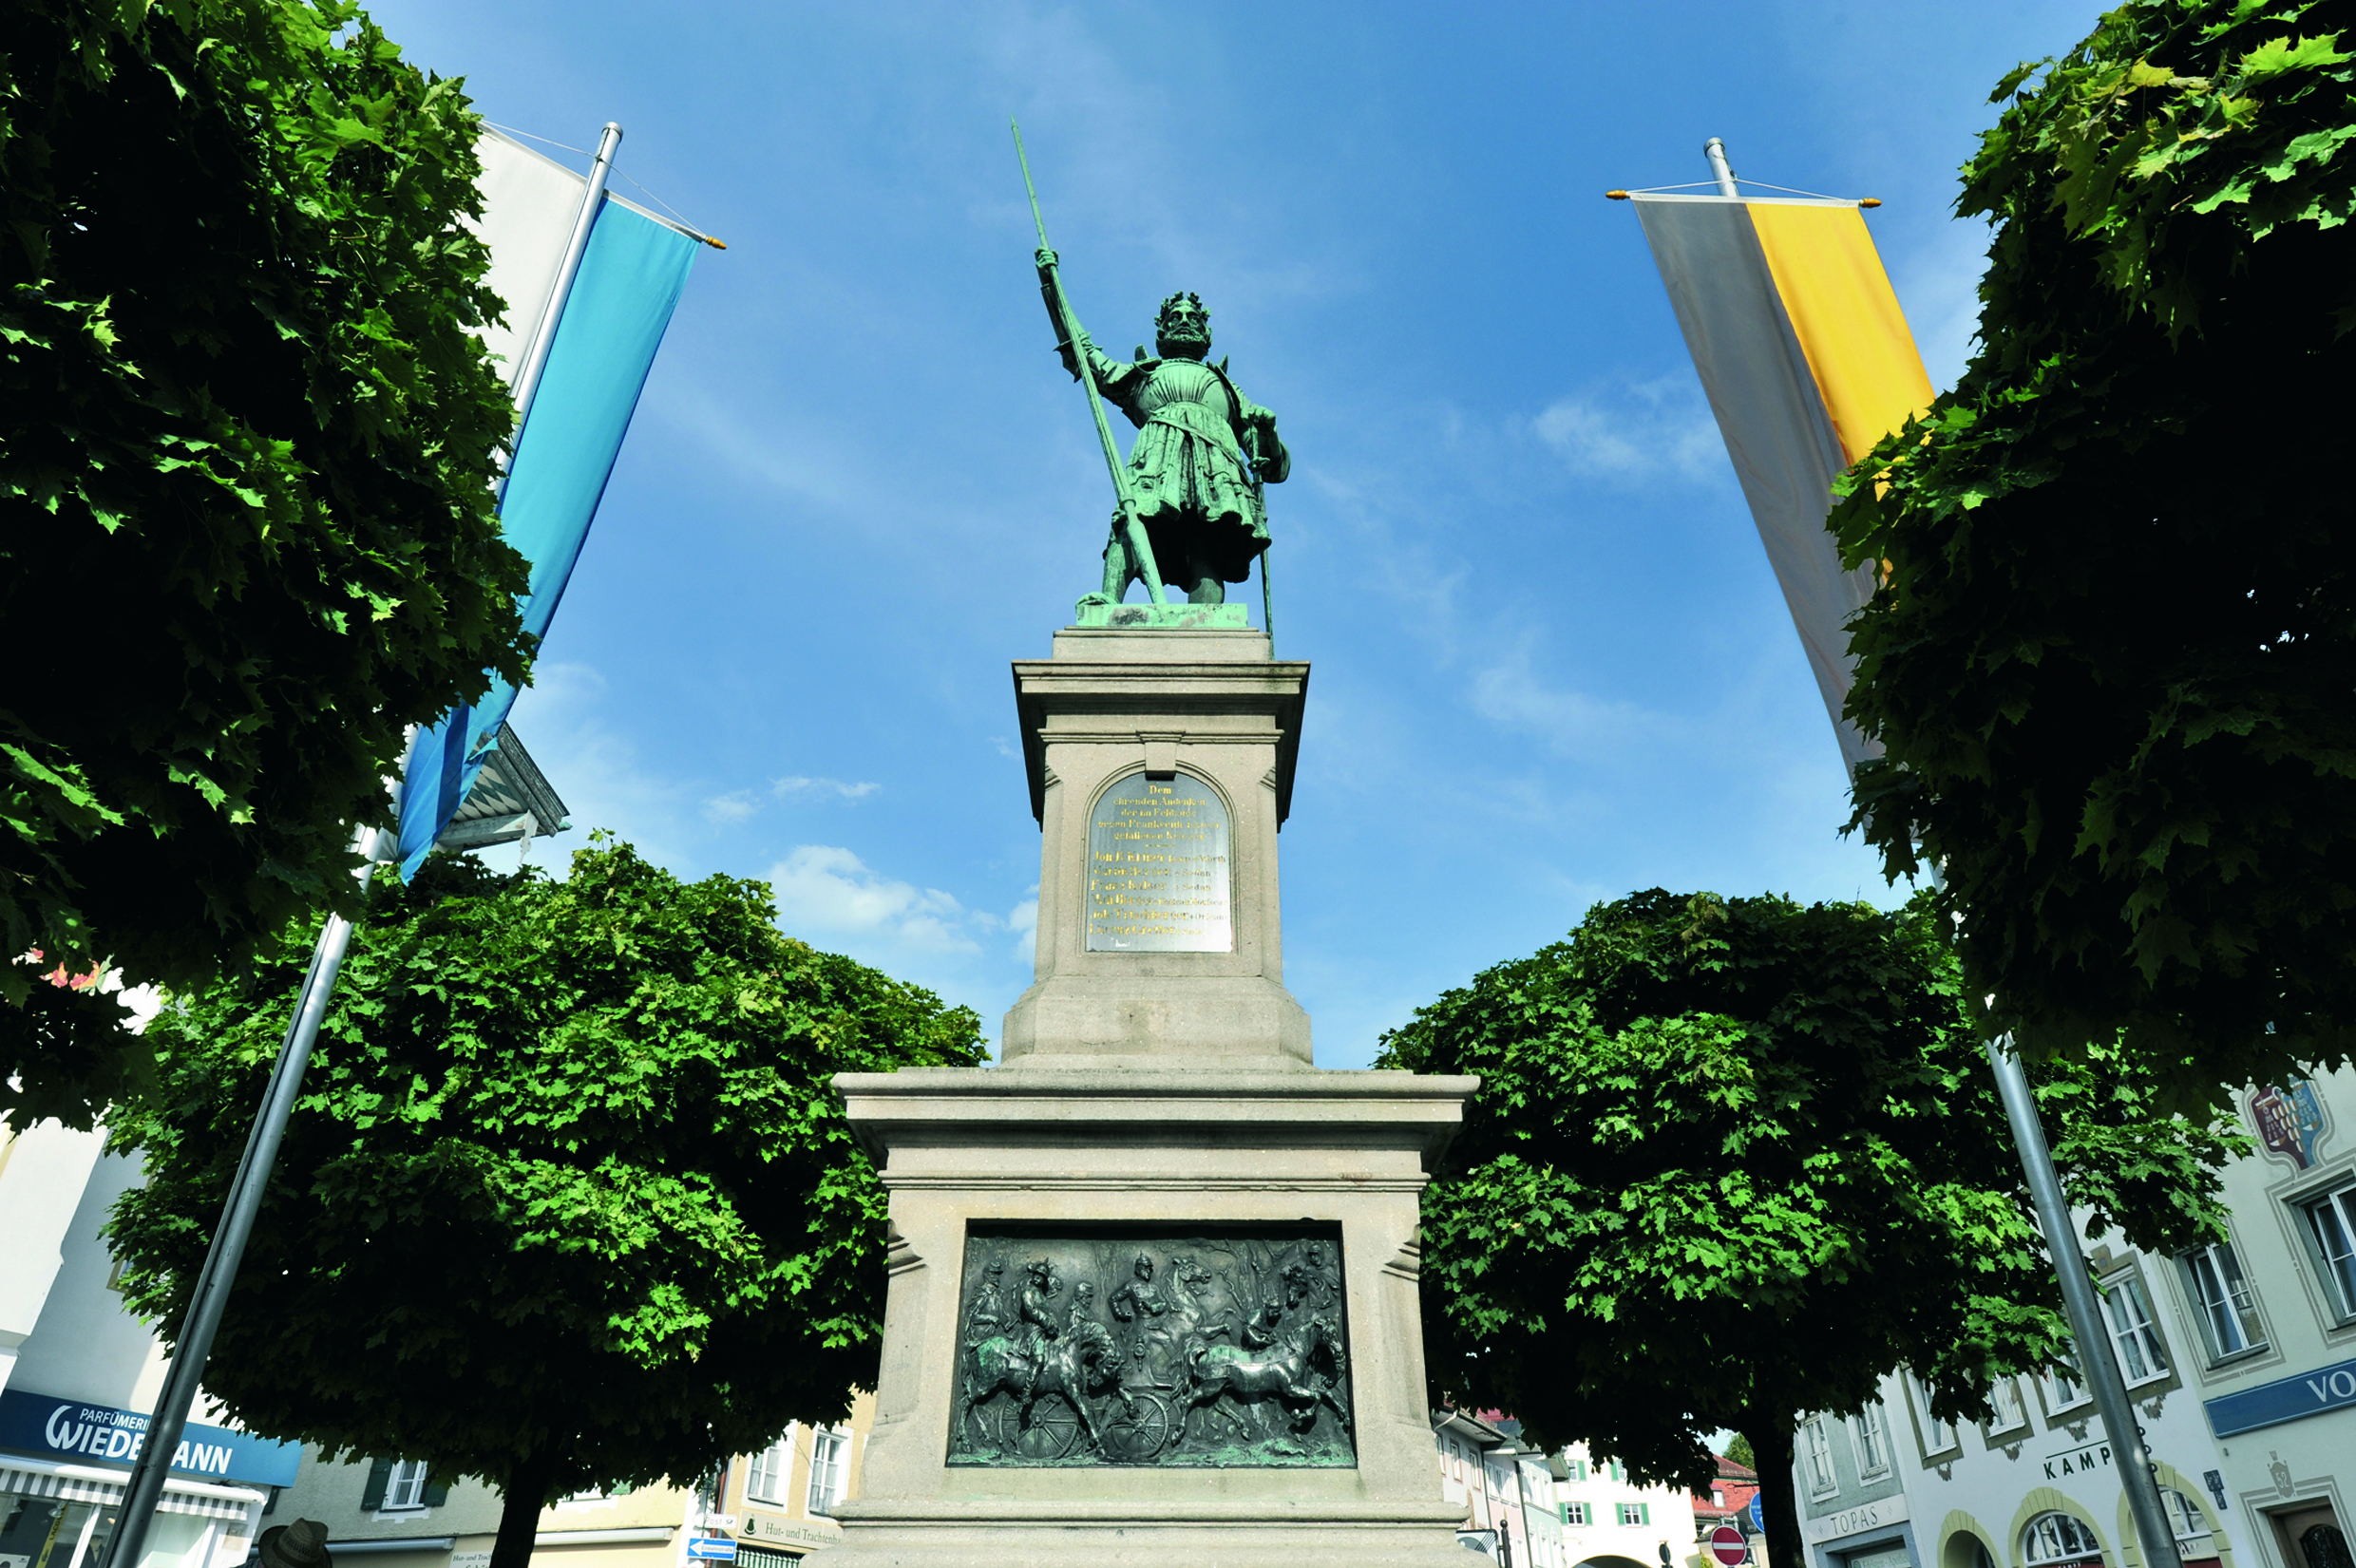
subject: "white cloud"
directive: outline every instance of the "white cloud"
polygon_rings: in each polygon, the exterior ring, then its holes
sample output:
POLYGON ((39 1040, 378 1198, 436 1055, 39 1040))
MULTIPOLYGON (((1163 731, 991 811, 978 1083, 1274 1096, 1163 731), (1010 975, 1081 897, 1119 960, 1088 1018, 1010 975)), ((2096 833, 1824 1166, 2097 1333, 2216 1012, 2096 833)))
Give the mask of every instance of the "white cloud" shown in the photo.
POLYGON ((847 800, 861 799, 879 790, 880 784, 873 782, 849 783, 832 778, 798 776, 788 776, 773 781, 772 793, 779 799, 806 793, 833 794, 847 800))
POLYGON ((932 952, 978 952, 971 929, 978 921, 951 894, 885 878, 867 867, 852 850, 837 846, 801 845, 770 871, 770 878, 778 902, 781 926, 789 933, 810 938, 825 936, 884 936, 894 943, 932 952))
POLYGON ((1026 964, 1035 963, 1036 954, 1036 933, 1038 911, 1037 888, 1035 883, 1030 897, 1017 905, 1004 917, 1007 928, 1016 935, 1015 955, 1026 964))
POLYGON ((748 792, 740 790, 704 802, 704 814, 707 820, 720 825, 733 825, 748 820, 759 810, 759 804, 748 792))
POLYGON ((1473 706, 1482 716, 1508 727, 1536 732, 1554 749, 1593 754, 1604 748, 1620 748, 1643 740, 1660 738, 1678 727, 1673 718, 1631 703, 1595 698, 1579 691, 1549 687, 1533 672, 1529 649, 1522 648, 1503 661, 1475 673, 1472 694, 1473 706))
POLYGON ((1705 400, 1691 374, 1675 374, 1557 400, 1531 421, 1532 431, 1580 475, 1624 485, 1672 477, 1693 483, 1720 480, 1727 468, 1722 442, 1705 400))

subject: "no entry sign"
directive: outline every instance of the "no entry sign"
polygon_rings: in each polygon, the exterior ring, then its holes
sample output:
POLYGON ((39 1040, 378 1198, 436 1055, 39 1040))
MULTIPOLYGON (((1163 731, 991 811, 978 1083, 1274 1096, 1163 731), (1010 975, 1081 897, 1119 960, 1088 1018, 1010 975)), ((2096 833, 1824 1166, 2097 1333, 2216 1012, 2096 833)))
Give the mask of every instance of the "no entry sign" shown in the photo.
POLYGON ((1713 1529, 1708 1539, 1709 1551, 1716 1561, 1727 1568, 1737 1568, 1748 1561, 1750 1555, 1748 1544, 1740 1531, 1729 1524, 1720 1524, 1713 1529))

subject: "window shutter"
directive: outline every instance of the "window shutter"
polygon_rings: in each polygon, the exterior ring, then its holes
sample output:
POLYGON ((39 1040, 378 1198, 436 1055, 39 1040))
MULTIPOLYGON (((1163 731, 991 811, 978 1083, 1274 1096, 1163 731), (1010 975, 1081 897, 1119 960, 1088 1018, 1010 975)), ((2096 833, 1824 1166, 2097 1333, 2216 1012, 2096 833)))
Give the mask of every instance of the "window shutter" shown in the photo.
POLYGON ((361 1506, 362 1512, 374 1512, 382 1507, 394 1462, 390 1457, 372 1460, 365 1484, 361 1506))
POLYGON ((429 1478, 424 1489, 423 1502, 425 1506, 430 1508, 444 1506, 447 1502, 450 1488, 447 1483, 429 1478))

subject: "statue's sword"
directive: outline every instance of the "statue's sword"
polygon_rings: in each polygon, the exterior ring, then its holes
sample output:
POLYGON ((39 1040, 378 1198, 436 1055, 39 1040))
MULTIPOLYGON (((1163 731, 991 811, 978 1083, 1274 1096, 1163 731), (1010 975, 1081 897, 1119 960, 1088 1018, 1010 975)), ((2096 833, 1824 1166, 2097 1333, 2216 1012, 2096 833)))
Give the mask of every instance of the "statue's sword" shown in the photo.
MULTIPOLYGON (((1092 368, 1082 349, 1077 325, 1062 291, 1057 265, 1051 261, 1040 268, 1042 295, 1061 339, 1060 347, 1068 348, 1086 394, 1115 490, 1122 526, 1133 557, 1144 577, 1152 603, 1167 603, 1158 568, 1128 482, 1127 472, 1104 410, 1092 368)), ((1042 253, 1052 254, 1027 161, 1018 124, 1010 120, 1042 253)))

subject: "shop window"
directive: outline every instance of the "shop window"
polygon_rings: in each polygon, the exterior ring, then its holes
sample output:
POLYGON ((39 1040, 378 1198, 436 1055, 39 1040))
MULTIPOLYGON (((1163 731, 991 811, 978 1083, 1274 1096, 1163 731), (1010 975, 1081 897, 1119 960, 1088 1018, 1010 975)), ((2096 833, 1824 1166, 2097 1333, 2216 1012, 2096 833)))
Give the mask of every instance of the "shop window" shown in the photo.
POLYGON ((1801 1427, 1802 1444, 1813 1497, 1823 1497, 1838 1491, 1838 1483, 1833 1463, 1830 1438, 1824 1416, 1817 1416, 1801 1427))
POLYGON ((828 1516, 845 1495, 850 1438, 847 1433, 836 1431, 813 1432, 807 1510, 812 1516, 828 1516))
POLYGON ((789 1427, 788 1434, 770 1446, 751 1457, 747 1486, 747 1497, 753 1502, 782 1506, 791 1457, 792 1433, 789 1427))
POLYGON ((2181 1255, 2179 1260, 2191 1297, 2195 1303, 2207 1350, 2214 1363, 2265 1348, 2266 1337, 2255 1309, 2253 1297, 2231 1243, 2222 1243, 2181 1255))
POLYGON ((2071 1515, 2050 1511, 2035 1518, 2022 1530, 2021 1552, 2026 1568, 2102 1568, 2103 1559, 2100 1546, 2090 1528, 2071 1515))
POLYGON ((2219 1561, 2220 1553, 2206 1517, 2198 1503, 2186 1494, 2173 1488, 2161 1487, 2160 1500, 2176 1544, 2179 1560, 2186 1568, 2219 1561))
POLYGON ((2125 1383, 2130 1389, 2168 1376, 2171 1368, 2162 1338, 2154 1324, 2152 1310, 2140 1276, 2129 1272, 2104 1282, 2103 1303, 2125 1383))
POLYGON ((1877 1403, 1867 1406, 1851 1424, 1854 1451, 1861 1479, 1877 1478, 1890 1470, 1890 1457, 1885 1417, 1882 1407, 1877 1403))
POLYGON ((2356 1186, 2346 1186, 2300 1205, 2308 1234, 2318 1249, 2333 1296, 2338 1317, 2344 1321, 2356 1317, 2356 1186))

